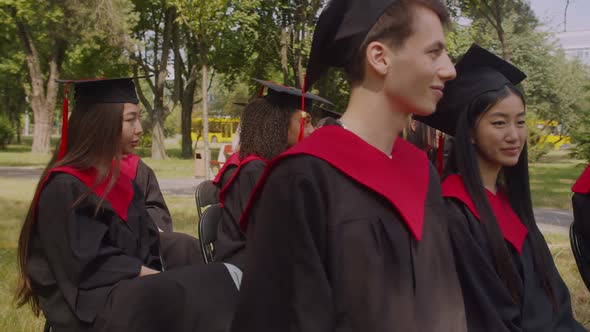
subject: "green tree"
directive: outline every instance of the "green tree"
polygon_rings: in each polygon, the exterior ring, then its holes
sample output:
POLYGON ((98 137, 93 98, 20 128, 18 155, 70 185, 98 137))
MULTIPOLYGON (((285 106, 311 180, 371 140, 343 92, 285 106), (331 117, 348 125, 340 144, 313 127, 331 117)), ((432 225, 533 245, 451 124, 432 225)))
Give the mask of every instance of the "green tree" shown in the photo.
POLYGON ((152 134, 151 155, 153 159, 166 159, 166 153, 164 143, 164 120, 173 110, 176 106, 174 98, 168 98, 165 104, 165 92, 171 90, 167 88, 168 67, 172 51, 173 36, 172 35, 174 22, 177 17, 177 8, 164 0, 135 0, 134 4, 139 11, 139 20, 133 31, 133 36, 138 42, 132 55, 135 65, 134 70, 136 74, 142 73, 144 75, 154 76, 153 79, 146 80, 149 94, 144 91, 144 86, 136 79, 136 84, 139 98, 150 118, 150 126, 149 130, 152 134), (152 100, 148 99, 151 94, 152 100))
POLYGON ((590 85, 587 81, 583 88, 586 96, 577 114, 576 120, 578 124, 570 129, 571 138, 575 146, 572 150, 572 156, 590 162, 590 85))
POLYGON ((49 1, 17 0, 0 0, 2 22, 14 26, 22 48, 27 71, 25 90, 33 111, 35 124, 32 151, 39 153, 48 153, 50 149, 50 137, 53 125, 54 111, 57 102, 58 84, 56 80, 60 78, 64 64, 73 46, 88 42, 95 42, 97 38, 104 40, 115 47, 119 47, 124 38, 127 21, 125 14, 129 12, 128 3, 122 0, 71 0, 49 1))
MULTIPOLYGON (((203 116, 203 138, 208 137, 208 128, 209 98, 207 93, 210 82, 208 76, 214 69, 222 73, 228 73, 229 77, 233 76, 237 68, 243 68, 247 63, 244 59, 244 54, 248 54, 248 43, 252 42, 251 36, 255 35, 255 30, 257 19, 256 9, 259 4, 259 0, 199 0, 189 1, 175 0, 175 4, 178 9, 178 19, 184 27, 190 30, 194 37, 195 49, 198 53, 198 61, 201 67, 201 92, 203 116)), ((209 166, 210 154, 208 140, 204 138, 204 159, 205 165, 209 166)), ((206 172, 207 179, 210 172, 206 172)))

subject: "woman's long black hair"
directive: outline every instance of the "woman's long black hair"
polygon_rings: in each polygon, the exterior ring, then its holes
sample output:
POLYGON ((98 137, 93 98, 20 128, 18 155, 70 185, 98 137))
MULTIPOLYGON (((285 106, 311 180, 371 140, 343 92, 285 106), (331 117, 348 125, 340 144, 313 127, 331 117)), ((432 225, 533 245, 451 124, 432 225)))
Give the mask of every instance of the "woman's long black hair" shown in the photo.
MULTIPOLYGON (((485 231, 495 266, 498 274, 510 292, 515 303, 521 303, 517 282, 517 272, 514 266, 506 243, 486 194, 478 165, 476 146, 473 139, 480 117, 498 103, 511 95, 517 95, 525 105, 523 94, 513 85, 509 84, 500 89, 482 94, 472 101, 461 114, 457 122, 455 141, 445 171, 445 175, 460 174, 467 190, 474 203, 485 231)), ((544 239, 536 224, 531 201, 527 154, 526 143, 516 165, 511 167, 503 167, 498 180, 498 186, 506 195, 510 205, 528 230, 530 239, 535 270, 541 277, 544 289, 556 309, 558 305, 553 288, 550 282, 549 269, 551 263, 547 261, 551 255, 544 239)))

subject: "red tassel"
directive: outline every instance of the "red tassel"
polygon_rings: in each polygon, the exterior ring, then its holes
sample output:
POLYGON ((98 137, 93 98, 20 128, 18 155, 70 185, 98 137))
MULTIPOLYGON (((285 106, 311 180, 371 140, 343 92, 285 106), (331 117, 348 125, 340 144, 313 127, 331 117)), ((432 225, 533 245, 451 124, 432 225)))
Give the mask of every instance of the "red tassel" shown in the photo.
POLYGON ((304 138, 305 118, 305 103, 306 83, 306 74, 304 77, 302 88, 301 113, 302 111, 300 122, 300 129, 298 138, 298 142, 299 142, 304 138))
POLYGON ((265 87, 266 86, 262 85, 258 93, 258 97, 262 97, 264 92, 265 87))
POLYGON ((69 109, 68 104, 68 95, 69 91, 68 87, 68 83, 66 83, 64 89, 64 94, 62 110, 62 124, 61 137, 60 148, 58 154, 58 160, 61 160, 64 156, 66 152, 67 148, 68 134, 68 113, 69 109))
POLYGON ((442 176, 443 172, 444 152, 444 136, 443 132, 439 132, 438 140, 437 163, 438 170, 439 176, 443 177, 442 176))

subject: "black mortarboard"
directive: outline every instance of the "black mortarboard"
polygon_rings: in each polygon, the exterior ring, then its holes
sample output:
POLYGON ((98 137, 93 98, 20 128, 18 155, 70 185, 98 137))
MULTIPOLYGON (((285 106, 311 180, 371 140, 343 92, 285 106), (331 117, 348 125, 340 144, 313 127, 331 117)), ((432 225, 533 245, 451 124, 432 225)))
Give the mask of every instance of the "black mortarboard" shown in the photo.
MULTIPOLYGON (((252 79, 262 85, 258 95, 258 96, 270 100, 271 102, 284 103, 300 108, 304 113, 308 109, 312 109, 312 107, 306 108, 306 102, 310 107, 309 103, 316 102, 320 102, 318 103, 333 105, 330 101, 311 93, 304 93, 302 90, 291 87, 280 85, 273 82, 256 79, 252 79), (267 94, 263 96, 266 87, 267 94)), ((305 122, 305 117, 302 115, 300 122, 300 128, 298 140, 299 142, 303 138, 305 122)), ((289 107, 288 109, 293 109, 289 107)))
POLYGON ((398 0, 331 0, 321 13, 317 23, 313 38, 311 51, 306 73, 306 84, 307 90, 311 87, 328 67, 345 67, 358 50, 365 39, 367 34, 387 9, 398 0))
POLYGON ((80 104, 87 105, 99 103, 132 103, 137 104, 139 103, 133 79, 149 77, 150 76, 141 76, 137 77, 127 77, 107 79, 103 78, 91 79, 69 80, 57 80, 57 82, 65 84, 64 98, 62 112, 62 134, 58 159, 60 159, 65 155, 67 144, 67 124, 69 104, 68 97, 68 84, 74 84, 75 88, 75 93, 74 97, 76 104, 80 104))
POLYGON ((334 111, 329 110, 326 108, 319 106, 317 106, 312 108, 310 113, 315 123, 320 120, 326 118, 339 119, 341 116, 341 114, 334 111))
POLYGON ((508 84, 517 85, 526 78, 526 75, 516 67, 488 51, 475 44, 473 44, 456 65, 457 76, 455 80, 446 83, 444 90, 444 96, 438 104, 435 113, 429 116, 416 116, 415 119, 455 137, 455 129, 459 116, 475 98, 487 92, 494 91, 500 89, 508 84))
MULTIPOLYGON (((296 88, 280 85, 276 83, 269 81, 262 80, 253 78, 253 80, 261 85, 261 89, 258 96, 271 99, 275 98, 296 104, 300 104, 303 93, 302 90, 296 88), (264 90, 266 87, 266 95, 264 95, 264 90)), ((311 93, 305 93, 305 98, 307 102, 317 102, 325 104, 333 105, 330 101, 318 96, 311 93)))
POLYGON ((75 99, 76 103, 86 104, 103 103, 139 103, 137 96, 133 79, 147 77, 143 76, 141 77, 130 77, 107 79, 94 79, 72 80, 58 80, 59 83, 74 84, 75 86, 75 99))

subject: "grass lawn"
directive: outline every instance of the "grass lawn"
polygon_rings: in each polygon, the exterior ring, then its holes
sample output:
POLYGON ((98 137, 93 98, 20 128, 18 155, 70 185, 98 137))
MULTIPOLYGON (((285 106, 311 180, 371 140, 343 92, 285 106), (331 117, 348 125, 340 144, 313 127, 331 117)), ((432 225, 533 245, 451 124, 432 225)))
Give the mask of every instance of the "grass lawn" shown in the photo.
POLYGON ((548 208, 571 209, 571 187, 583 170, 585 166, 582 161, 569 158, 566 152, 560 151, 550 153, 538 162, 530 165, 530 177, 531 193, 534 207, 541 208, 541 207, 548 208))

